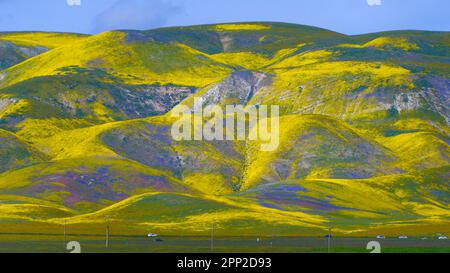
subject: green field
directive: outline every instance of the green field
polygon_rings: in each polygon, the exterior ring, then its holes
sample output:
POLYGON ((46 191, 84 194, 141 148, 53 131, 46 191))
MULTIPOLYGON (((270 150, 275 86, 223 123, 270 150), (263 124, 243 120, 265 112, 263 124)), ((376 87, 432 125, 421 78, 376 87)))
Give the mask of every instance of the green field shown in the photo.
MULTIPOLYGON (((66 241, 78 241, 81 246, 81 252, 88 253, 212 253, 328 253, 328 242, 326 238, 314 237, 259 237, 259 242, 256 237, 215 237, 211 249, 211 240, 209 236, 199 237, 192 237, 160 236, 161 242, 142 236, 131 236, 111 235, 107 249, 105 235, 98 235, 92 236, 67 234, 66 241)), ((450 240, 445 240, 412 238, 403 240, 391 238, 380 240, 369 238, 347 238, 337 237, 330 240, 330 253, 368 253, 372 251, 366 249, 367 243, 371 241, 380 241, 382 253, 450 253, 450 240)), ((64 236, 48 235, 22 235, 0 234, 0 252, 41 253, 70 253, 64 246, 64 236), (7 241, 2 241, 7 237, 7 241)))

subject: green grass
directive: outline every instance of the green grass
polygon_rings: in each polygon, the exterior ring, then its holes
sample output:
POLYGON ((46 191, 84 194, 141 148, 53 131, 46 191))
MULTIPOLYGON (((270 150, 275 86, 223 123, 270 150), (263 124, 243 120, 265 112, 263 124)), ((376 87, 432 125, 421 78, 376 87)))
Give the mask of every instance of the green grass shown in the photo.
MULTIPOLYGON (((214 249, 211 250, 210 238, 206 235, 202 237, 186 236, 167 236, 161 235, 163 242, 155 242, 150 238, 146 238, 145 233, 139 236, 111 235, 108 249, 105 245, 105 236, 100 234, 89 236, 73 233, 69 233, 66 238, 66 242, 75 241, 80 243, 82 253, 209 253, 213 252, 218 253, 328 253, 326 239, 318 237, 271 237, 259 236, 260 242, 256 240, 257 236, 245 237, 241 236, 231 237, 216 236, 214 242, 214 249)), ((0 238, 3 247, 0 252, 55 253, 68 253, 64 245, 64 239, 62 234, 46 235, 35 235, 31 234, 13 235, 2 234, 0 238)), ((404 241, 394 239, 387 242, 381 241, 381 253, 450 253, 448 243, 435 240, 422 241, 415 239, 404 241)), ((330 253, 371 253, 365 247, 372 238, 334 238, 331 242, 330 253)))

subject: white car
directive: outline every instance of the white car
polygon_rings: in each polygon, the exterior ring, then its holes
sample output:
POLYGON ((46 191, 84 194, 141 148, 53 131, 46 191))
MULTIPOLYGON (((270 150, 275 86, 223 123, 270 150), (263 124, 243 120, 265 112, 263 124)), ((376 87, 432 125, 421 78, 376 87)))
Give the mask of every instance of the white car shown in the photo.
POLYGON ((150 233, 149 232, 148 237, 158 237, 158 235, 156 234, 150 233))
POLYGON ((408 236, 403 235, 401 236, 397 237, 400 239, 408 239, 408 236))
POLYGON ((440 236, 439 235, 438 240, 446 240, 449 238, 446 236, 440 236))
POLYGON ((377 235, 376 238, 379 239, 384 239, 387 238, 383 235, 377 235))

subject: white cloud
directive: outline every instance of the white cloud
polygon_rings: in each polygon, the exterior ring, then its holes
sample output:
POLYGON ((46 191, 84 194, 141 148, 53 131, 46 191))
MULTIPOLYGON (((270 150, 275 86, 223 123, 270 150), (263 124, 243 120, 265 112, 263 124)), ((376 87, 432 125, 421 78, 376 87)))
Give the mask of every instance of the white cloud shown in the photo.
POLYGON ((70 6, 80 6, 81 4, 81 0, 66 0, 67 4, 70 6))
POLYGON ((93 22, 94 32, 99 32, 117 29, 135 29, 142 30, 160 27, 164 26, 169 18, 176 16, 183 11, 183 7, 175 4, 168 0, 117 0, 113 5, 103 12, 96 16, 93 22))
POLYGON ((380 6, 382 4, 382 0, 367 0, 367 4, 371 6, 380 6))

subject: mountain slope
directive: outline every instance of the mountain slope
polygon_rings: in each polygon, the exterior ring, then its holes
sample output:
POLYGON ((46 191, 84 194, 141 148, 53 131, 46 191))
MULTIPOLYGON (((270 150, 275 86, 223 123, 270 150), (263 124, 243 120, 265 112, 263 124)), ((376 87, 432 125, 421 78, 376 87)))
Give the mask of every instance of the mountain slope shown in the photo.
POLYGON ((126 83, 139 84, 149 84, 156 83, 201 86, 219 80, 228 70, 220 65, 208 59, 196 56, 186 48, 173 44, 165 44, 154 42, 145 43, 128 41, 126 32, 115 31, 99 34, 53 50, 28 60, 4 71, 5 76, 0 86, 7 86, 30 78, 53 75, 62 73, 61 68, 68 67, 100 68, 119 78, 126 83), (201 74, 203 79, 194 76, 201 74), (39 69, 30 69, 33 67, 39 67, 39 69))
POLYGON ((328 218, 332 218, 335 232, 346 235, 397 234, 406 231, 429 236, 431 232, 449 232, 450 134, 450 33, 444 32, 398 31, 349 36, 309 26, 263 22, 252 22, 157 29, 145 31, 112 31, 93 36, 45 33, 0 33, 0 90, 0 219, 0 230, 25 229, 51 230, 67 221, 81 230, 90 232, 107 218, 120 233, 143 234, 151 230, 159 233, 203 235, 214 220, 219 234, 229 235, 256 234, 297 234, 322 235, 326 232, 328 218), (204 98, 204 105, 278 105, 280 109, 280 142, 277 150, 270 152, 260 151, 260 141, 176 141, 171 137, 172 109, 181 104, 192 108, 195 97, 204 98))
POLYGON ((268 22, 244 22, 242 23, 235 23, 181 27, 165 28, 141 32, 135 32, 133 36, 136 39, 144 39, 160 41, 164 43, 177 42, 185 44, 200 51, 210 54, 214 54, 226 52, 252 52, 270 56, 283 49, 294 47, 300 44, 344 37, 345 35, 319 28, 303 25, 268 22))
POLYGON ((48 157, 24 141, 20 139, 14 134, 0 129, 0 173, 6 171, 20 168, 47 160, 48 157))
POLYGON ((87 37, 87 35, 64 33, 29 32, 0 32, 0 70, 6 69, 27 59, 45 52, 50 49, 72 43, 87 37))
POLYGON ((217 221, 217 229, 219 233, 227 234, 226 230, 242 231, 249 235, 261 232, 278 232, 282 229, 290 230, 297 229, 311 231, 323 221, 320 217, 303 214, 292 214, 288 212, 281 212, 266 208, 251 206, 222 198, 211 198, 203 196, 195 196, 183 194, 174 194, 152 193, 135 196, 94 213, 67 219, 73 225, 89 225, 95 223, 103 222, 106 217, 119 228, 123 229, 122 223, 126 221, 130 225, 129 229, 144 230, 150 229, 157 232, 162 232, 166 234, 180 234, 178 233, 201 234, 210 229, 211 221, 217 221), (251 228, 256 224, 262 226, 261 230, 256 231, 251 228))

